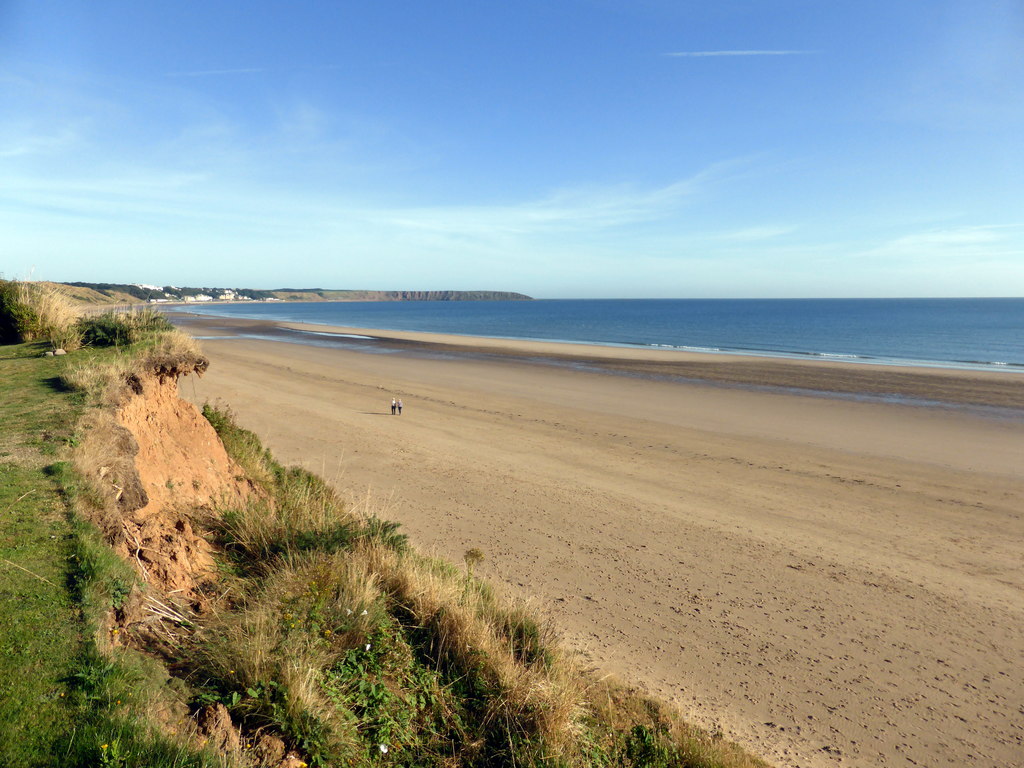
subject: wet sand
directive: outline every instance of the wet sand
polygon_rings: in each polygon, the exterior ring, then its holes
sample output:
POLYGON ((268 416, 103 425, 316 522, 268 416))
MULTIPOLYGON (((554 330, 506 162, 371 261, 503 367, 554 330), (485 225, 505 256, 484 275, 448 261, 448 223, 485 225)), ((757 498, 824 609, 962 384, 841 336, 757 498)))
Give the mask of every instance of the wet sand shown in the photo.
POLYGON ((349 336, 304 336, 325 346, 298 344, 300 333, 258 321, 178 317, 192 334, 213 337, 202 343, 213 364, 203 380, 182 379, 182 394, 198 402, 221 399, 284 460, 320 472, 357 497, 370 489, 419 546, 458 561, 471 546, 486 552, 480 569, 512 591, 536 597, 572 645, 595 665, 675 702, 697 723, 713 728, 782 766, 1013 766, 1024 754, 1024 376, 749 358, 342 329, 349 336), (403 398, 405 414, 390 416, 391 396, 403 398))

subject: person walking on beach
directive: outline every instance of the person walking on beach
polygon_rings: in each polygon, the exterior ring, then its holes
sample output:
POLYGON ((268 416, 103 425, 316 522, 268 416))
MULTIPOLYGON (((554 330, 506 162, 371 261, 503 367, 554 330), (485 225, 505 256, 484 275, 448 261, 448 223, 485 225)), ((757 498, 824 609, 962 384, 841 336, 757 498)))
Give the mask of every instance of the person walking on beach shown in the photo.
POLYGON ((397 404, 397 409, 398 415, 401 415, 403 406, 402 401, 401 399, 398 399, 397 404))
POLYGON ((391 415, 395 415, 396 411, 397 403, 395 398, 393 396, 391 404, 391 415))

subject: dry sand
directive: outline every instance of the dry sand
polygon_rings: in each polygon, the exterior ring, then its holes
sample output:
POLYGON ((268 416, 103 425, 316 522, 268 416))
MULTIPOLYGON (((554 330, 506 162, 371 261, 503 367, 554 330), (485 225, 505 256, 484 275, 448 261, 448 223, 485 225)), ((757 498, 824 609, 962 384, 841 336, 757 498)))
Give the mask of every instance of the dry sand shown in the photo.
MULTIPOLYGON (((226 400, 244 425, 258 432, 281 460, 321 472, 343 488, 392 499, 388 511, 419 546, 458 561, 470 546, 486 552, 481 569, 516 592, 537 597, 570 642, 597 666, 677 703, 694 722, 718 730, 780 766, 1020 766, 1024 761, 1024 376, 772 361, 504 342, 348 329, 350 333, 393 337, 387 342, 350 339, 348 349, 239 338, 204 341, 212 366, 202 381, 182 381, 182 395, 198 401, 226 400), (895 403, 796 394, 786 386, 896 394, 895 403), (405 414, 390 416, 391 395, 403 398, 405 414), (975 406, 907 405, 922 399, 975 406), (717 385, 665 377, 717 379, 717 385), (769 389, 734 386, 768 382, 769 389)), ((263 323, 208 319, 183 321, 196 336, 266 335, 270 339, 294 338, 263 323)))

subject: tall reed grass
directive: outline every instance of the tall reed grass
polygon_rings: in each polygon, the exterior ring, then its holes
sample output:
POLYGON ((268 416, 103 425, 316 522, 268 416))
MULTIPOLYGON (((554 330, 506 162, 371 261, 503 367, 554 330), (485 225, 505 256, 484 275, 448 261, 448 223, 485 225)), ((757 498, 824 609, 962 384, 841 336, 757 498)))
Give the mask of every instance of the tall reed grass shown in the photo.
POLYGON ((128 346, 137 343, 154 334, 173 331, 173 327, 164 315, 152 308, 147 307, 140 309, 115 310, 83 318, 79 322, 84 343, 91 346, 128 346))
POLYGON ((54 349, 73 351, 81 346, 82 334, 78 324, 80 310, 67 293, 55 284, 24 281, 0 281, 0 335, 10 341, 48 341, 54 349))

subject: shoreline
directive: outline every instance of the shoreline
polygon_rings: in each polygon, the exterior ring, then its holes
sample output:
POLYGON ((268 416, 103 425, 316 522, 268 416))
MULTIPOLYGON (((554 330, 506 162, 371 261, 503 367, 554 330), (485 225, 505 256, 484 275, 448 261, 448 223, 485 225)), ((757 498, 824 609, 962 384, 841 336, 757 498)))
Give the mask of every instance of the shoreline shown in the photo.
POLYGON ((813 358, 806 359, 546 341, 539 341, 420 332, 397 331, 281 321, 272 321, 175 312, 181 326, 207 336, 220 328, 230 333, 295 342, 287 333, 306 334, 340 342, 354 349, 380 344, 397 351, 485 356, 552 365, 561 365, 598 372, 714 386, 736 387, 786 394, 829 396, 926 407, 966 407, 993 418, 1024 420, 1024 377, 1013 371, 889 365, 813 358))
MULTIPOLYGON (((659 353, 677 352, 687 354, 720 356, 726 358, 744 358, 832 363, 915 369, 1014 373, 1024 375, 1024 362, 1007 362, 966 359, 961 360, 900 358, 881 355, 835 353, 824 350, 797 351, 734 347, 727 348, 651 343, 640 343, 591 340, 555 339, 509 336, 490 336, 450 331, 420 331, 362 326, 351 326, 356 330, 365 330, 394 337, 407 336, 440 337, 471 340, 485 339, 514 344, 521 343, 557 344, 575 348, 617 349, 659 353)), ((243 317, 212 312, 203 313, 194 305, 186 305, 191 314, 212 318, 248 320, 285 326, 344 330, 350 327, 315 321, 303 321, 272 317, 243 317)), ((300 304, 314 304, 318 302, 289 302, 300 304)))

